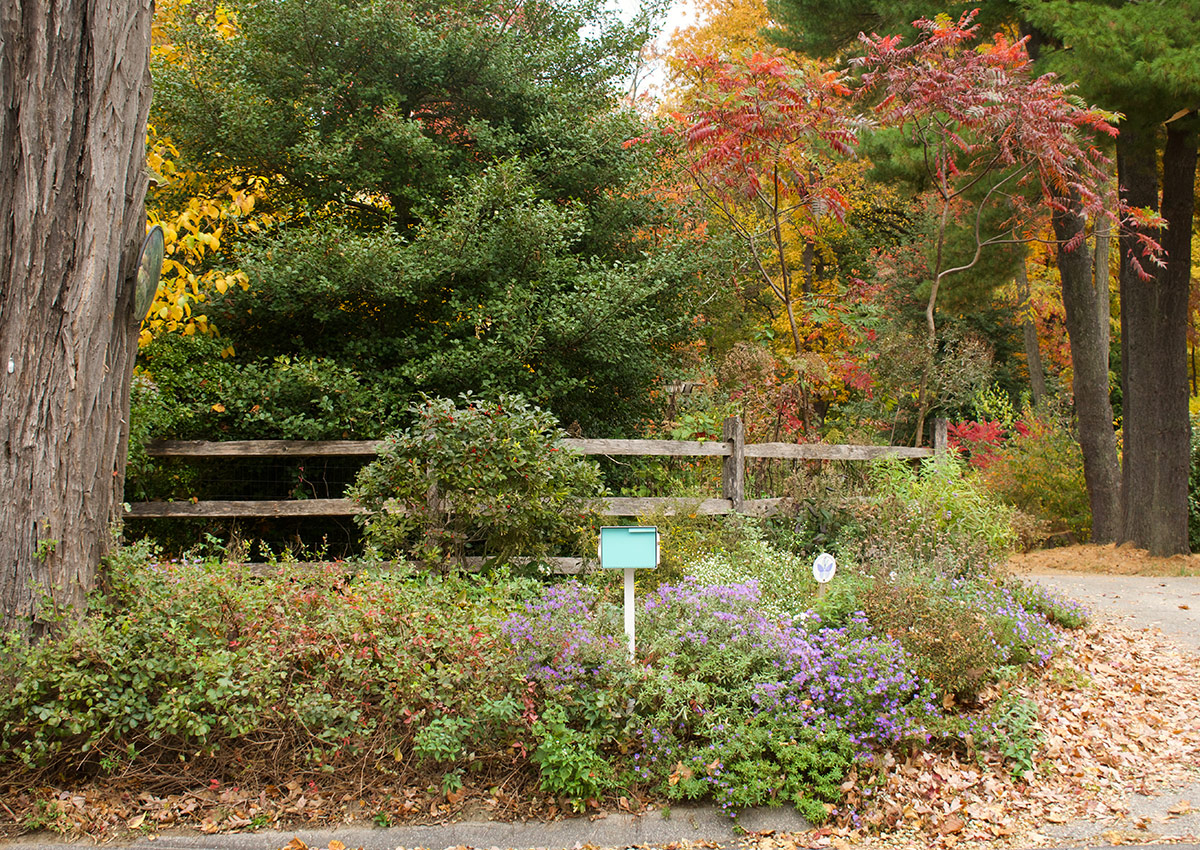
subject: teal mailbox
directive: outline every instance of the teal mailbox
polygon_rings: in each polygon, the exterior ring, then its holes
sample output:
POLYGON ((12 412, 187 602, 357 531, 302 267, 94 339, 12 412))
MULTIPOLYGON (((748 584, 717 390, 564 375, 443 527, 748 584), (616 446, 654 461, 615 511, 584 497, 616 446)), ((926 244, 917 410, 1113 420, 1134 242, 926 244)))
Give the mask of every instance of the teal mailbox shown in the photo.
POLYGON ((630 661, 635 659, 635 637, 634 570, 641 568, 656 568, 659 558, 659 536, 657 527, 623 527, 601 527, 600 532, 599 557, 601 568, 623 570, 624 622, 628 643, 630 661))
POLYGON ((656 568, 659 558, 658 531, 656 527, 601 527, 600 532, 600 564, 603 569, 623 569, 656 568))

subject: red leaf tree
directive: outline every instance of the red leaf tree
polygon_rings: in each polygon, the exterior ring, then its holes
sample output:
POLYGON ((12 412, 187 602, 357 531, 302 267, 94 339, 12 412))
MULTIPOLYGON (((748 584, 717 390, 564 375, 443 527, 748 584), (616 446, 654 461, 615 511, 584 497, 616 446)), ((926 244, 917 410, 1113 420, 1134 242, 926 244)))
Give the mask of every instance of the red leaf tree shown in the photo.
MULTIPOLYGON (((685 58, 700 82, 690 95, 691 110, 673 115, 686 146, 682 166, 711 209, 745 245, 753 272, 786 314, 794 353, 799 356, 807 346, 795 311, 799 296, 813 294, 814 251, 823 221, 841 221, 849 204, 835 175, 837 163, 852 156, 861 122, 846 111, 851 93, 840 74, 793 67, 780 55, 757 51, 736 62, 723 62, 712 56, 685 58)), ((807 431, 811 404, 802 381, 804 426, 807 431)))
MULTIPOLYGON (((1052 74, 1034 76, 1024 40, 1011 41, 1001 34, 973 47, 977 32, 972 11, 955 20, 945 17, 916 20, 917 39, 907 44, 898 36, 859 36, 867 51, 854 63, 864 70, 859 97, 877 97, 874 114, 882 124, 897 127, 920 149, 938 208, 935 254, 925 312, 928 334, 927 361, 918 396, 917 444, 922 441, 924 421, 930 402, 926 392, 937 340, 936 309, 939 290, 946 278, 975 266, 987 246, 1034 241, 1033 223, 1052 211, 1066 211, 1063 199, 1078 198, 1078 211, 1093 219, 1117 219, 1117 203, 1108 189, 1111 162, 1093 142, 1097 133, 1115 137, 1117 116, 1087 104, 1052 74), (946 259, 946 236, 953 220, 965 217, 973 222, 975 252, 967 261, 952 266, 946 259), (1003 228, 985 228, 985 211, 998 205, 1008 213, 1003 228)), ((1158 262, 1158 245, 1146 242, 1145 253, 1158 262)), ((1076 249, 1086 234, 1082 229, 1066 248, 1076 249)))

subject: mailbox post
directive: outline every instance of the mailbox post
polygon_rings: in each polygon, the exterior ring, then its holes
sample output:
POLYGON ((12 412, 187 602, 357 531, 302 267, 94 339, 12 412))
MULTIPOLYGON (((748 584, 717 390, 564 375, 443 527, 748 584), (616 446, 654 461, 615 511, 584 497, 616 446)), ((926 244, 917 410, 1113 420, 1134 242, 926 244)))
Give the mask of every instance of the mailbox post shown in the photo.
POLYGON ((623 569, 624 595, 624 624, 629 643, 629 651, 631 662, 635 656, 635 629, 634 570, 641 568, 655 568, 659 561, 659 535, 656 527, 601 527, 600 532, 599 558, 602 569, 623 569))

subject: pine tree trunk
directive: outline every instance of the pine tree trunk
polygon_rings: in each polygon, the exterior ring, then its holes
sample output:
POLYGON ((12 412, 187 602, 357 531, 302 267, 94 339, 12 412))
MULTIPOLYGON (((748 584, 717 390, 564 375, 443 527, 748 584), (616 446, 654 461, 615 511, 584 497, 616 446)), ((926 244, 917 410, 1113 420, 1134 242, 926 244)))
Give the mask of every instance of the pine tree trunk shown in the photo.
MULTIPOLYGON (((1141 280, 1129 259, 1140 250, 1131 235, 1122 236, 1120 284, 1122 312, 1123 418, 1123 538, 1157 556, 1188 552, 1187 508, 1190 441, 1186 340, 1197 141, 1194 115, 1168 126, 1166 147, 1163 153, 1163 192, 1160 212, 1169 224, 1165 233, 1157 233, 1168 253, 1167 267, 1160 269, 1146 264, 1151 280, 1141 280)), ((1158 208, 1157 154, 1154 128, 1128 123, 1118 139, 1118 176, 1125 200, 1132 206, 1158 208)))
POLYGON ((1070 209, 1066 212, 1056 211, 1052 219, 1058 244, 1057 263, 1060 273, 1065 316, 1072 358, 1074 403, 1092 518, 1091 541, 1099 543, 1115 542, 1121 535, 1120 470, 1109 389, 1109 290, 1093 281, 1093 261, 1084 243, 1068 251, 1065 244, 1083 231, 1087 220, 1080 214, 1077 199, 1063 199, 1070 209))
POLYGON ((4 626, 35 635, 45 626, 38 612, 43 597, 60 610, 80 607, 111 539, 110 528, 121 514, 131 370, 137 346, 132 290, 138 251, 144 231, 145 135, 151 88, 148 70, 151 0, 4 0, 0 12, 0 488, 0 587, 4 626))

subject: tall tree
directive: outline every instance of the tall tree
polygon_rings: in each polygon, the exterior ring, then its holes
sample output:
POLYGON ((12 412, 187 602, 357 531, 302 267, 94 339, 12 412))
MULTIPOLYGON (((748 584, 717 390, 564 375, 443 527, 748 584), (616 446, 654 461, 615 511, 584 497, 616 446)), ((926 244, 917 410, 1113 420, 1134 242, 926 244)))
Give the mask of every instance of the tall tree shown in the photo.
MULTIPOLYGON (((797 69, 780 56, 756 51, 733 63, 711 56, 691 58, 700 82, 690 94, 691 112, 678 116, 686 146, 682 166, 710 209, 742 241, 761 287, 771 293, 786 318, 793 354, 798 359, 806 348, 797 314, 797 301, 814 294, 814 251, 824 219, 842 219, 848 205, 834 168, 838 159, 852 154, 859 122, 848 114, 842 102, 850 92, 837 75, 797 69)), ((810 426, 810 407, 807 386, 801 384, 805 430, 810 426)))
MULTIPOLYGON (((970 44, 979 31, 971 11, 957 19, 917 20, 918 39, 906 45, 899 36, 861 36, 867 54, 854 62, 866 68, 863 92, 882 96, 875 110, 885 124, 900 126, 919 151, 932 188, 939 221, 925 317, 927 327, 926 366, 919 390, 917 436, 919 445, 928 402, 926 391, 936 347, 936 306, 943 281, 976 265, 987 247, 1032 241, 1036 236, 1025 234, 1036 212, 1021 187, 1035 188, 1035 196, 1055 210, 1069 211, 1060 198, 1069 194, 1076 207, 1097 216, 1108 215, 1101 192, 1107 180, 1104 155, 1089 141, 1095 132, 1115 135, 1111 116, 1082 102, 1051 75, 1033 76, 1024 41, 1012 42, 1000 34, 972 49, 970 44), (964 214, 972 223, 973 243, 969 258, 955 263, 945 248, 952 218, 964 214), (989 208, 1012 212, 1003 227, 988 229, 984 217, 989 208)), ((1064 247, 1078 249, 1084 234, 1079 233, 1064 247)), ((1076 249, 1087 263, 1087 253, 1076 249)))
MULTIPOLYGON (((1122 245, 1122 385, 1134 393, 1123 395, 1125 441, 1118 512, 1112 506, 1118 503, 1115 442, 1103 429, 1111 429, 1111 408, 1107 401, 1107 348, 1100 349, 1102 334, 1089 331, 1078 343, 1072 338, 1073 356, 1087 360, 1094 384, 1076 398, 1085 449, 1085 463, 1092 506, 1101 519, 1095 539, 1127 539, 1158 554, 1186 551, 1186 476, 1189 457, 1186 370, 1186 309, 1179 310, 1176 290, 1190 265, 1190 226, 1195 201, 1187 161, 1194 137, 1189 113, 1200 99, 1200 80, 1195 73, 1200 42, 1200 2, 1144 3, 1129 0, 985 0, 979 3, 982 26, 1015 26, 1031 36, 1030 51, 1069 80, 1078 80, 1084 94, 1104 108, 1125 114, 1118 143, 1118 176, 1126 204, 1161 210, 1168 224, 1168 263, 1144 280, 1145 268, 1139 257, 1145 238, 1159 239, 1158 218, 1148 217, 1146 226, 1126 232, 1122 245), (1160 153, 1173 186, 1160 197, 1156 158, 1160 153), (1172 131, 1163 123, 1180 114, 1172 131)), ((770 0, 773 17, 783 25, 776 38, 790 46, 827 52, 844 49, 854 37, 853 30, 904 32, 913 13, 909 0, 836 0, 834 10, 822 0, 770 0)), ((1092 272, 1067 249, 1089 224, 1082 215, 1058 216, 1060 273, 1064 276, 1064 299, 1092 290, 1092 272)), ((1095 315, 1086 304, 1072 306, 1080 316, 1095 315)))
POLYGON ((156 62, 155 124, 196 167, 240 181, 267 174, 279 224, 257 239, 228 243, 225 255, 248 274, 249 291, 236 286, 214 297, 208 314, 235 346, 240 363, 266 365, 281 357, 326 358, 366 375, 400 414, 416 391, 449 397, 463 391, 520 393, 593 434, 633 429, 651 409, 649 386, 672 367, 676 345, 694 333, 689 301, 698 259, 672 236, 672 214, 647 187, 656 164, 649 146, 632 143, 645 132, 640 117, 619 107, 617 83, 636 57, 646 31, 605 14, 603 0, 477 3, 470 0, 238 0, 227 4, 233 34, 215 32, 207 20, 182 21, 168 35, 177 52, 156 62))
POLYGON ((134 273, 144 229, 145 133, 151 91, 148 67, 151 19, 150 0, 99 0, 82 4, 63 0, 9 1, 0 6, 0 444, 0 529, 0 594, 4 626, 32 634, 42 628, 37 612, 44 597, 61 607, 80 604, 93 584, 95 572, 110 543, 110 525, 120 518, 131 373, 136 346, 137 319, 134 315, 134 273))
POLYGON ((1159 555, 1187 552, 1187 489, 1190 447, 1186 342, 1197 149, 1197 105, 1200 101, 1200 79, 1194 71, 1200 61, 1200 1, 1190 0, 1169 4, 1103 1, 1024 0, 1019 6, 1027 27, 1037 35, 1048 64, 1079 80, 1084 92, 1126 115, 1117 142, 1117 173, 1125 205, 1157 213, 1136 218, 1122 233, 1120 278, 1123 423, 1122 538, 1159 555), (1138 258, 1145 240, 1160 241, 1168 254, 1166 264, 1145 268, 1138 258))

